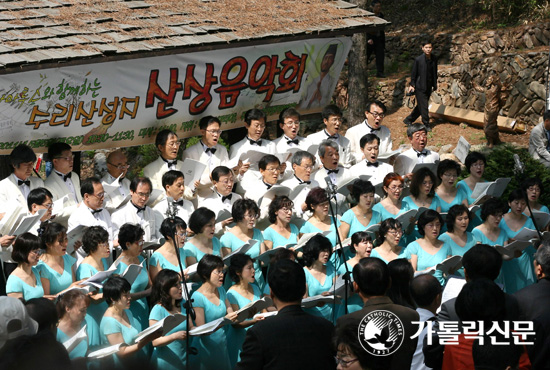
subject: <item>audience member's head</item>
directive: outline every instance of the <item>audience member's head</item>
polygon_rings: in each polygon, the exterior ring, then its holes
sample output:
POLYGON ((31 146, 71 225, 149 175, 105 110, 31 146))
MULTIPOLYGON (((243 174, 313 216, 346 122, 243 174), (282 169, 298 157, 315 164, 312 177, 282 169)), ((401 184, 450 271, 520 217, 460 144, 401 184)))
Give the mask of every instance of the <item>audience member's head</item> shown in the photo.
POLYGON ((413 278, 410 287, 411 295, 413 299, 418 307, 432 311, 434 311, 441 305, 442 292, 442 288, 440 283, 437 278, 429 274, 423 274, 413 278))
POLYGON ((337 327, 333 340, 334 348, 336 352, 337 369, 349 369, 364 370, 368 369, 373 370, 389 369, 391 356, 374 356, 365 351, 359 341, 356 324, 348 324, 337 327))
POLYGON ((506 315, 505 294, 494 281, 484 278, 478 278, 465 284, 456 299, 455 305, 456 313, 462 321, 479 321, 488 322, 504 320, 506 315))
POLYGON ((304 269, 299 264, 287 259, 282 259, 271 264, 268 275, 268 282, 271 290, 271 294, 275 301, 279 301, 283 303, 292 303, 299 304, 306 291, 306 281, 304 269))
POLYGON ((535 272, 538 279, 546 277, 550 277, 550 241, 544 241, 537 250, 535 254, 534 260, 535 272))
POLYGON ((386 294, 391 299, 393 303, 398 304, 415 310, 415 304, 412 298, 409 286, 414 276, 414 269, 408 260, 403 258, 398 258, 388 263, 391 281, 391 285, 386 294))
POLYGON ((360 292, 364 297, 383 296, 385 295, 390 286, 391 281, 389 269, 385 262, 378 258, 374 257, 368 257, 360 260, 353 268, 354 288, 360 292))
POLYGON ((25 306, 30 317, 36 321, 39 324, 38 331, 45 331, 49 330, 53 334, 57 333, 56 332, 58 317, 55 304, 50 300, 41 296, 40 298, 34 298, 26 301, 25 306))
POLYGON ((502 264, 502 258, 499 252, 494 247, 484 244, 476 244, 464 254, 462 261, 464 268, 466 279, 470 281, 480 278, 485 278, 494 281, 499 275, 502 264))

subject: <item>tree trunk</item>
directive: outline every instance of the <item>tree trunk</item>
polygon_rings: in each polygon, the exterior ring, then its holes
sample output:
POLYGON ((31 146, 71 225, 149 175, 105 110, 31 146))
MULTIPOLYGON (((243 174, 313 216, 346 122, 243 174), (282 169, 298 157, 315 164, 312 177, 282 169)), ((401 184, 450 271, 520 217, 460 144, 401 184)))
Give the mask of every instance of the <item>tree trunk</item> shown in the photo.
MULTIPOLYGON (((350 127, 362 122, 365 118, 364 113, 367 101, 367 81, 368 77, 366 45, 367 40, 366 33, 354 34, 352 40, 352 46, 348 60, 348 97, 347 126, 350 127)), ((358 5, 361 9, 366 9, 367 0, 350 0, 349 2, 358 5)))

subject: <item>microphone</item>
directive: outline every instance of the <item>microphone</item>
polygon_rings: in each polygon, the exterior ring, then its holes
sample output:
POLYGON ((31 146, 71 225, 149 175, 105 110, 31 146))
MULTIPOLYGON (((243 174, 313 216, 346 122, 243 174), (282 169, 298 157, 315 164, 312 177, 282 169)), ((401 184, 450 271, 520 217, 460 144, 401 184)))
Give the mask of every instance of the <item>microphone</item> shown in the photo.
POLYGON ((520 159, 518 155, 519 154, 513 154, 514 164, 514 171, 518 174, 523 174, 525 167, 523 163, 520 159))

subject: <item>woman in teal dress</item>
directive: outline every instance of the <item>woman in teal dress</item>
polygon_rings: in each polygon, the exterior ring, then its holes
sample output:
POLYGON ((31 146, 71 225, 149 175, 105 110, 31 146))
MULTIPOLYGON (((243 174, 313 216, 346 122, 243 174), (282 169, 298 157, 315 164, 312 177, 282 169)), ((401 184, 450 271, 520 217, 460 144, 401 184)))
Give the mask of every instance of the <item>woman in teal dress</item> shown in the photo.
POLYGON ((308 210, 313 213, 312 217, 304 223, 300 230, 300 236, 307 233, 316 233, 328 231, 332 231, 327 236, 332 246, 336 246, 337 242, 337 237, 336 233, 340 225, 340 221, 337 219, 337 225, 334 224, 332 219, 329 215, 329 206, 328 193, 323 189, 318 187, 311 190, 308 194, 305 202, 308 210))
POLYGON ((290 244, 297 244, 299 232, 298 227, 290 222, 292 216, 294 204, 287 196, 276 196, 270 204, 268 210, 268 217, 271 225, 263 231, 264 242, 267 250, 290 244))
POLYGON ((18 265, 9 276, 6 285, 6 290, 7 296, 22 299, 26 301, 35 298, 39 298, 44 296, 44 291, 41 282, 39 272, 35 267, 38 263, 41 252, 42 243, 40 238, 30 233, 23 233, 17 237, 13 245, 12 258, 18 265))
POLYGON ((160 333, 147 336, 138 342, 134 343, 136 337, 140 332, 137 327, 139 325, 129 309, 131 300, 130 293, 131 286, 125 279, 119 276, 113 276, 105 281, 103 289, 103 295, 108 307, 101 321, 100 327, 101 343, 108 346, 123 344, 113 358, 115 368, 142 368, 144 364, 149 362, 145 347, 149 343, 160 335, 160 333))
MULTIPOLYGON (((354 266, 363 258, 370 257, 373 249, 373 241, 371 235, 365 231, 357 231, 351 237, 351 242, 350 249, 355 256, 346 261, 347 269, 350 273, 350 284, 353 280, 353 275, 351 275, 354 266)), ((354 292, 348 298, 348 314, 359 310, 363 308, 363 302, 360 296, 354 292)), ((346 273, 346 268, 343 263, 337 271, 338 276, 342 275, 346 273)), ((344 315, 344 307, 342 303, 338 317, 344 315)))
MULTIPOLYGON (((259 288, 255 283, 255 273, 252 259, 247 255, 238 253, 231 259, 228 273, 231 280, 235 283, 227 292, 227 298, 235 312, 252 302, 259 300, 262 294, 259 288)), ((249 318, 244 321, 234 324, 229 327, 227 336, 229 357, 233 369, 240 358, 240 352, 245 338, 246 332, 250 327, 264 317, 254 318, 252 314, 249 318)))
MULTIPOLYGON (((512 259, 503 261, 502 270, 502 275, 504 279, 507 293, 512 294, 521 289, 536 282, 537 280, 535 275, 533 263, 536 249, 531 245, 522 251, 520 256, 512 259)), ((500 228, 506 232, 508 239, 514 239, 517 234, 524 228, 535 229, 532 219, 523 214, 525 210, 526 206, 523 190, 517 189, 509 193, 508 202, 511 211, 505 214, 499 224, 500 228)))
MULTIPOLYGON (((542 181, 538 178, 529 178, 523 182, 521 186, 523 190, 527 193, 527 196, 531 210, 541 212, 550 213, 550 211, 548 207, 539 203, 539 199, 542 194, 543 190, 542 181)), ((530 216, 529 210, 526 206, 524 213, 528 216, 530 216)), ((544 228, 548 225, 536 225, 540 228, 544 228)))
MULTIPOLYGON (((468 206, 470 206, 474 203, 476 199, 472 197, 472 193, 477 183, 486 181, 483 177, 485 168, 487 163, 485 156, 478 152, 470 152, 466 158, 465 165, 467 170, 470 175, 457 183, 457 188, 462 191, 463 191, 467 198, 468 206)), ((483 222, 480 209, 474 213, 469 227, 469 231, 478 226, 483 222)))
POLYGON ((372 209, 375 201, 375 189, 371 182, 359 179, 353 183, 351 193, 352 197, 357 204, 357 205, 345 212, 340 220, 341 224, 339 228, 340 234, 343 239, 346 239, 347 237, 381 222, 381 215, 372 209))
POLYGON ((60 295, 56 305, 59 321, 57 328, 56 338, 59 343, 64 343, 75 335, 85 326, 86 338, 81 341, 73 350, 69 352, 69 357, 73 359, 86 356, 89 350, 99 345, 99 329, 89 325, 86 320, 87 304, 87 299, 84 293, 78 290, 71 290, 60 295))
POLYGON ((191 214, 189 221, 189 228, 195 234, 185 245, 184 249, 186 258, 186 262, 188 266, 198 263, 205 255, 210 254, 221 256, 221 243, 219 239, 214 236, 215 230, 215 213, 211 210, 204 207, 200 207, 191 214))
POLYGON ((379 213, 382 221, 389 218, 394 218, 409 210, 409 205, 401 200, 401 196, 403 192, 404 184, 403 178, 398 174, 393 172, 386 175, 383 182, 383 191, 385 195, 384 199, 375 205, 373 206, 373 210, 379 213))
POLYGON ((393 218, 383 220, 380 226, 378 236, 378 246, 372 250, 371 257, 379 258, 387 264, 392 261, 399 258, 404 258, 409 259, 410 255, 405 247, 401 246, 401 242, 403 234, 401 222, 393 218))
MULTIPOLYGON (((180 275, 174 271, 169 269, 165 269, 160 271, 156 278, 152 288, 151 299, 152 309, 149 318, 149 324, 152 326, 161 320, 171 315, 180 314, 185 316, 185 312, 181 304, 183 302, 182 295, 182 287, 180 275)), ((185 320, 165 335, 152 341, 154 348, 151 360, 153 367, 160 370, 172 370, 185 369, 187 364, 186 343, 187 334, 186 330, 187 326, 187 320, 185 320)), ((189 329, 192 329, 192 321, 189 329)))
POLYGON ((42 230, 41 236, 45 252, 41 257, 37 267, 40 272, 41 280, 45 295, 56 295, 66 289, 74 285, 76 278, 76 259, 66 253, 68 241, 65 227, 55 222, 49 222, 42 230))
MULTIPOLYGON (((450 253, 452 256, 457 255, 462 256, 477 243, 477 241, 473 234, 467 231, 471 216, 468 208, 463 204, 459 204, 451 207, 448 212, 446 219, 447 231, 440 236, 439 239, 450 247, 450 253)), ((456 274, 464 278, 464 270, 462 266, 456 273, 456 274)))
POLYGON ((123 275, 129 265, 141 265, 142 268, 139 274, 131 284, 131 288, 130 292, 132 300, 130 306, 130 310, 140 326, 138 330, 143 330, 148 327, 149 308, 146 297, 150 295, 151 289, 151 281, 147 272, 147 267, 141 254, 143 251, 143 236, 146 234, 140 225, 127 223, 120 227, 118 236, 119 244, 122 249, 120 257, 116 261, 117 265, 116 274, 123 275))
MULTIPOLYGON (((220 240, 222 247, 222 255, 225 256, 236 250, 252 239, 257 242, 245 253, 254 259, 266 251, 266 247, 264 241, 262 233, 259 229, 255 228, 256 222, 259 215, 259 208, 253 200, 247 199, 239 199, 232 205, 232 217, 236 225, 230 229, 222 236, 220 240)), ((255 274, 256 282, 262 291, 265 284, 259 260, 254 263, 255 269, 255 274)))
MULTIPOLYGON (((236 321, 237 315, 233 310, 228 300, 225 289, 222 287, 224 275, 223 271, 224 265, 221 257, 210 255, 206 255, 200 261, 197 268, 197 272, 203 283, 199 289, 193 293, 192 297, 196 316, 195 323, 197 327, 217 319, 224 317, 234 322, 236 321)), ((231 369, 231 363, 229 358, 227 340, 227 326, 223 326, 212 334, 195 338, 194 345, 198 350, 198 356, 192 356, 197 362, 192 368, 208 370, 213 369, 219 370, 231 369)))
MULTIPOLYGON (((436 265, 451 256, 449 246, 438 239, 443 221, 441 215, 436 211, 432 210, 428 210, 421 214, 418 220, 418 228, 422 238, 410 243, 406 249, 409 249, 411 264, 416 272, 423 271, 436 265)), ((434 275, 443 286, 445 283, 445 278, 440 270, 436 270, 434 275)))
POLYGON ((173 218, 167 218, 161 223, 160 231, 163 236, 165 241, 163 245, 152 254, 149 260, 149 273, 151 281, 153 282, 157 274, 163 269, 169 269, 174 271, 180 273, 179 262, 180 261, 184 270, 186 267, 186 263, 184 250, 184 246, 186 235, 187 225, 184 220, 177 216, 173 218), (179 255, 179 261, 176 253, 176 248, 179 255), (174 243, 178 244, 176 247, 174 243))
MULTIPOLYGON (((332 250, 332 246, 329 240, 325 237, 321 235, 315 235, 306 243, 303 249, 303 253, 304 269, 306 277, 306 296, 311 297, 318 295, 331 295, 330 291, 335 281, 336 273, 334 266, 329 260, 332 250)), ((305 311, 313 315, 322 317, 333 322, 333 304, 325 304, 320 307, 314 307, 305 309, 305 311)))
POLYGON ((438 185, 434 196, 439 200, 440 212, 447 213, 452 206, 460 204, 468 205, 467 197, 463 190, 459 189, 456 185, 456 181, 461 171, 460 165, 455 160, 445 159, 438 164, 437 172, 437 176, 439 180, 439 185, 438 185))
MULTIPOLYGON (((84 234, 82 240, 82 249, 88 254, 77 268, 76 275, 78 281, 90 277, 101 271, 106 271, 109 267, 107 260, 110 254, 109 247, 109 235, 107 231, 100 226, 92 226, 87 229, 84 234)), ((96 293, 91 296, 91 303, 88 308, 88 315, 92 317, 95 322, 99 325, 105 312, 108 307, 107 303, 103 299, 102 289, 99 289, 96 293)))

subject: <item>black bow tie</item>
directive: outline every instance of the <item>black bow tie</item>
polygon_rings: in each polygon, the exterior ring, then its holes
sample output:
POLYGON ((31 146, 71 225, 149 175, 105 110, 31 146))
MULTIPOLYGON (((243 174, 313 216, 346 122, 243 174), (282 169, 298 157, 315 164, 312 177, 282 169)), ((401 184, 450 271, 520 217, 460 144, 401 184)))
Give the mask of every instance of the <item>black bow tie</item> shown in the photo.
POLYGON ((164 158, 161 155, 161 159, 167 163, 169 167, 171 166, 175 166, 177 163, 177 159, 173 160, 168 160, 164 158))
POLYGON ((339 173, 339 169, 335 169, 331 170, 332 169, 326 169, 327 173, 328 174, 330 175, 332 173, 338 174, 339 173))
POLYGON ((60 173, 55 172, 61 177, 62 177, 64 182, 66 182, 68 178, 69 180, 71 177, 71 172, 68 172, 70 173, 64 175, 60 173))
POLYGON ((182 199, 178 201, 173 201, 173 204, 179 205, 179 206, 183 207, 183 199, 182 199))
POLYGON ((28 180, 22 181, 24 180, 18 180, 18 186, 25 185, 26 185, 30 187, 30 181, 28 180))
POLYGON ((380 128, 378 128, 376 129, 369 126, 369 127, 371 131, 372 134, 372 132, 376 132, 380 131, 380 128))
POLYGON ((334 140, 338 139, 339 135, 337 134, 331 135, 326 131, 324 131, 327 136, 327 139, 334 139, 334 140))
POLYGON ((366 163, 367 167, 374 166, 372 167, 377 167, 379 166, 379 162, 374 162, 374 163, 367 161, 366 163))
POLYGON ((146 208, 146 206, 142 207, 140 207, 131 202, 130 203, 136 208, 138 215, 140 212, 144 212, 146 208))
POLYGON ((287 142, 288 145, 292 143, 297 145, 299 144, 299 140, 297 139, 288 139, 287 142))
POLYGON ((256 141, 249 138, 248 139, 251 145, 254 145, 261 146, 262 142, 262 140, 260 139, 256 141))
POLYGON ((226 200, 230 200, 230 202, 232 198, 232 194, 230 194, 226 196, 222 196, 222 202, 224 202, 226 200))
POLYGON ((205 153, 211 152, 212 154, 216 154, 215 153, 217 149, 218 148, 214 148, 214 147, 212 148, 207 148, 205 149, 205 153))
POLYGON ((92 215, 94 216, 99 213, 101 213, 103 209, 101 208, 96 210, 91 210, 92 215))
POLYGON ((264 184, 267 188, 268 191, 273 185, 263 182, 264 184))
POLYGON ((427 156, 428 155, 427 151, 423 151, 421 152, 417 152, 417 157, 423 156, 427 156))

